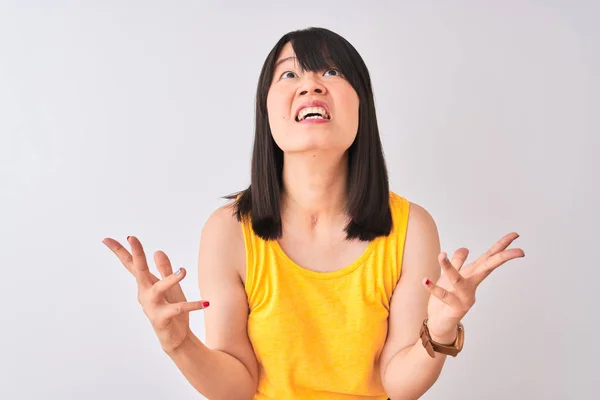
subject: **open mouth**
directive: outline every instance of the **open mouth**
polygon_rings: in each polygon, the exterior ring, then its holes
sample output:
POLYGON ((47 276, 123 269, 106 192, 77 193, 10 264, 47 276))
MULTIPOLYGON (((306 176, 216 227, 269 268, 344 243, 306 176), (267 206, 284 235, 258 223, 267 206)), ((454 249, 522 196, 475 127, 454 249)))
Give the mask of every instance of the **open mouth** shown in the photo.
POLYGON ((304 120, 314 119, 329 120, 331 119, 331 117, 325 108, 321 107, 306 107, 301 110, 296 117, 296 122, 300 122, 304 120))

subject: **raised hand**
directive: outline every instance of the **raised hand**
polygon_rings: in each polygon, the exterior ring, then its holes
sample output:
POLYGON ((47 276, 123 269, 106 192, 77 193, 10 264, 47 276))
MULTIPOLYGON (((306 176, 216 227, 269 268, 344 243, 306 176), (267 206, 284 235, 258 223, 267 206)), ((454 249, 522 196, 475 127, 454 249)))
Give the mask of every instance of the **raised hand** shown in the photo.
POLYGON ((136 237, 130 236, 128 240, 132 250, 132 254, 114 239, 107 238, 102 241, 107 247, 115 253, 121 262, 137 281, 138 293, 138 299, 155 332, 164 351, 172 351, 182 343, 190 332, 189 325, 189 312, 206 308, 210 305, 208 301, 196 301, 188 302, 179 284, 186 277, 186 270, 181 268, 173 274, 170 260, 164 252, 158 251, 154 253, 154 261, 163 280, 158 279, 155 275, 150 272, 142 245, 136 237))
POLYGON ((462 248, 455 252, 450 262, 446 253, 440 253, 438 260, 444 272, 436 284, 426 279, 422 282, 431 294, 428 305, 428 326, 431 336, 434 341, 451 343, 456 335, 456 328, 458 323, 475 303, 475 292, 480 283, 497 268, 512 259, 526 256, 521 248, 507 249, 510 244, 520 236, 516 233, 509 233, 503 237, 475 261, 464 267, 463 266, 469 253, 468 249, 462 248))

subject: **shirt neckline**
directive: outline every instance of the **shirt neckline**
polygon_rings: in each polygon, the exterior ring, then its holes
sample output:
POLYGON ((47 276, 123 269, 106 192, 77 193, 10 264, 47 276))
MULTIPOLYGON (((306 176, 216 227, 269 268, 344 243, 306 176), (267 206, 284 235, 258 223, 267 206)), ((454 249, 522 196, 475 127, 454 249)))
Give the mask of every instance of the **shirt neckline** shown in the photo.
POLYGON ((281 246, 278 240, 270 240, 268 242, 275 250, 292 268, 306 276, 318 279, 332 279, 347 275, 355 270, 364 263, 373 251, 380 237, 377 237, 370 241, 367 247, 360 256, 351 263, 335 271, 325 272, 314 271, 301 266, 291 259, 281 246))

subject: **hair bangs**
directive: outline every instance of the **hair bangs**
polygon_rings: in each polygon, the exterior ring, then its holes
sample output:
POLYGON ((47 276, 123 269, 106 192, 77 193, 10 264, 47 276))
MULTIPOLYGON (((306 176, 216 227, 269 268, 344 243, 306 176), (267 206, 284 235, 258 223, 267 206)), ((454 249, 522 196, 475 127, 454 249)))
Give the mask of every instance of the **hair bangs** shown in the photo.
POLYGON ((294 32, 289 39, 297 59, 298 64, 303 71, 321 71, 330 68, 336 68, 342 73, 353 87, 358 92, 357 82, 355 81, 356 73, 352 57, 347 50, 347 46, 342 42, 340 37, 334 34, 330 34, 327 30, 306 30, 294 32))

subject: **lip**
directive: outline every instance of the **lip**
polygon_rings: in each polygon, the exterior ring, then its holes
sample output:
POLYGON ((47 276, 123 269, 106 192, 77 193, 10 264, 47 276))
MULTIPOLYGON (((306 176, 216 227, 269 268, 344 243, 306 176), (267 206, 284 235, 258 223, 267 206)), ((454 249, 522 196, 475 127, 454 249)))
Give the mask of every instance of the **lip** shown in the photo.
POLYGON ((297 109, 294 115, 294 119, 295 121, 298 116, 299 112, 303 109, 309 107, 321 107, 325 109, 330 118, 328 121, 331 119, 332 115, 329 107, 328 104, 322 101, 317 100, 313 100, 304 103, 298 108, 297 109))

